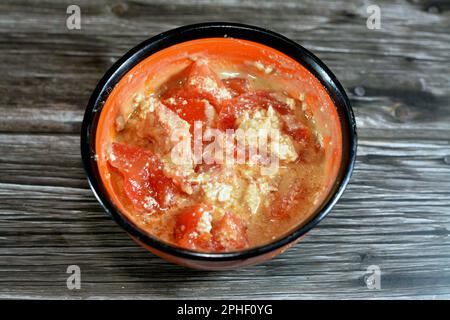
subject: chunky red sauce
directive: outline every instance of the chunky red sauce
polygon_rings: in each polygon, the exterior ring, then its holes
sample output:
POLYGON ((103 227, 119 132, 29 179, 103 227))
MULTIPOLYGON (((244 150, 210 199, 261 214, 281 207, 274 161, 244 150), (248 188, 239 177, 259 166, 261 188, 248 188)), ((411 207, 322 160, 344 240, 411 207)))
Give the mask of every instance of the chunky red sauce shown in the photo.
POLYGON ((113 90, 103 109, 97 134, 98 162, 103 181, 115 203, 123 213, 141 229, 167 242, 187 249, 212 252, 234 251, 265 244, 282 236, 309 218, 326 197, 335 178, 341 155, 341 140, 339 123, 334 106, 318 80, 299 64, 276 50, 251 42, 232 39, 205 39, 187 42, 171 47, 149 57, 130 71, 113 90))

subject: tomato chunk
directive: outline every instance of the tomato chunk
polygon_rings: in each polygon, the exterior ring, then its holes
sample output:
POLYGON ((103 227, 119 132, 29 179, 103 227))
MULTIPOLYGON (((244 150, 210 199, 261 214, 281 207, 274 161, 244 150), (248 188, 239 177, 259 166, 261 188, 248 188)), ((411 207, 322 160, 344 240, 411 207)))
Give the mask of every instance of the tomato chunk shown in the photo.
POLYGON ((114 167, 118 169, 122 172, 129 173, 136 169, 139 163, 147 158, 151 158, 153 155, 150 151, 140 148, 127 145, 120 143, 112 143, 112 151, 111 155, 109 159, 109 163, 114 167))
POLYGON ((174 237, 176 244, 184 248, 196 250, 195 249, 207 250, 211 249, 211 216, 212 206, 205 204, 200 204, 186 208, 184 208, 176 217, 176 223, 174 231, 174 237))
POLYGON ((277 197, 272 204, 270 213, 273 218, 279 219, 283 219, 289 217, 289 215, 293 210, 298 203, 298 201, 304 198, 306 194, 306 190, 303 184, 299 181, 294 181, 291 185, 286 193, 282 195, 277 197))
POLYGON ((236 97, 236 98, 224 103, 218 115, 218 120, 217 127, 222 130, 231 129, 235 129, 235 123, 237 119, 247 111, 255 107, 255 105, 246 103, 248 101, 244 98, 240 99, 240 97, 236 97))
POLYGON ((221 103, 226 100, 232 98, 231 94, 215 72, 205 63, 200 61, 201 62, 194 62, 190 70, 189 74, 183 87, 187 96, 200 99, 206 99, 217 109, 219 109, 221 103))
POLYGON ((295 125, 290 125, 285 122, 283 128, 284 132, 291 136, 294 141, 299 143, 303 142, 307 142, 311 139, 311 134, 310 129, 306 126, 299 123, 295 123, 295 125))
POLYGON ((163 104, 173 111, 177 113, 182 119, 188 122, 191 126, 191 131, 195 121, 200 121, 204 122, 207 120, 206 117, 205 109, 207 101, 203 99, 194 98, 190 97, 183 93, 184 92, 180 89, 169 95, 165 95, 164 99, 162 100, 163 104))
POLYGON ((264 90, 256 90, 258 91, 250 92, 244 96, 255 105, 264 109, 271 107, 279 113, 283 115, 290 113, 291 111, 290 107, 285 103, 280 101, 269 92, 264 90))
POLYGON ((109 160, 110 164, 121 172, 124 178, 124 189, 127 196, 137 210, 146 211, 152 211, 169 207, 173 202, 174 196, 179 190, 172 180, 164 175, 161 162, 152 152, 144 149, 119 143, 112 143, 112 153, 109 160))
POLYGON ((246 227, 242 220, 237 216, 230 212, 226 212, 223 216, 214 226, 212 230, 212 237, 214 245, 217 251, 229 251, 242 249, 248 246, 249 244, 247 236, 246 227))
POLYGON ((237 96, 246 93, 249 89, 249 83, 247 79, 241 78, 229 78, 227 79, 222 80, 222 81, 225 86, 233 96, 237 96))
POLYGON ((231 213, 225 213, 221 219, 211 226, 212 215, 212 206, 207 204, 200 204, 183 209, 176 217, 176 223, 174 231, 174 238, 176 244, 184 248, 195 250, 200 250, 227 251, 238 250, 247 247, 249 244, 247 236, 246 227, 239 217, 231 213))
POLYGON ((248 92, 240 95, 224 103, 218 115, 218 128, 223 130, 230 129, 235 129, 235 121, 247 111, 259 108, 266 109, 271 107, 282 115, 288 114, 290 110, 289 106, 273 97, 269 92, 262 90, 258 90, 256 91, 248 92))

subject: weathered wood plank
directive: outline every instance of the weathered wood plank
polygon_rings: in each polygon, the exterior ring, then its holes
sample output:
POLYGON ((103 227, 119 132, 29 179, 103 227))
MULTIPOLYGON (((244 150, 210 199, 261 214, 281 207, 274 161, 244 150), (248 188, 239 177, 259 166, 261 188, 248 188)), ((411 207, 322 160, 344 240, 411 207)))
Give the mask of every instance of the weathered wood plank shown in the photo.
POLYGON ((450 33, 449 4, 444 1, 378 1, 382 11, 382 29, 373 31, 365 28, 366 4, 362 1, 239 1, 235 0, 203 1, 166 0, 117 2, 111 1, 77 1, 82 10, 82 30, 70 31, 65 28, 66 8, 71 2, 42 1, 38 2, 4 0, 0 5, 0 113, 0 284, 0 298, 340 298, 450 298, 450 33), (215 272, 199 272, 168 264, 137 246, 105 214, 89 189, 83 173, 79 152, 79 133, 82 116, 90 93, 98 80, 111 64, 131 47, 153 35, 179 25, 210 20, 225 20, 255 24, 280 32, 306 46, 326 62, 347 89, 356 113, 360 138, 357 163, 352 181, 342 199, 330 215, 299 244, 277 258, 261 265, 233 271, 215 272), (368 291, 364 282, 365 269, 374 263, 382 269, 382 291, 368 291), (82 290, 70 292, 66 287, 66 267, 75 263, 82 268, 82 290))

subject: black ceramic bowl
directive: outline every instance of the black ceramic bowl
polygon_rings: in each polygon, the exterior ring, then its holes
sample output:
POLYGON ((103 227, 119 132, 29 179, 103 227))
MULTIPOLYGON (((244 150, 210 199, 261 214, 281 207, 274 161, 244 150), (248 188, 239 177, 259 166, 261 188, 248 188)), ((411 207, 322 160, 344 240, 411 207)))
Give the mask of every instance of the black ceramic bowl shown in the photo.
POLYGON ((218 269, 229 268, 256 263, 273 257, 297 241, 320 222, 327 215, 343 193, 352 173, 356 155, 357 139, 354 115, 345 91, 332 72, 327 68, 323 62, 303 47, 285 37, 271 31, 257 27, 247 25, 231 23, 203 23, 178 28, 162 33, 145 41, 129 51, 110 68, 99 82, 92 95, 87 106, 82 125, 81 138, 81 153, 84 166, 89 183, 96 197, 107 213, 135 240, 152 252, 170 261, 192 267, 206 269, 218 269), (172 246, 142 231, 123 214, 119 211, 111 200, 100 178, 95 155, 96 148, 95 144, 96 130, 102 107, 114 87, 123 76, 133 67, 147 57, 163 49, 182 42, 196 39, 228 37, 253 41, 273 48, 285 54, 298 62, 311 72, 321 83, 328 93, 336 107, 342 131, 342 157, 338 174, 333 187, 328 196, 306 224, 299 226, 283 237, 269 244, 236 252, 214 253, 197 252, 172 246))

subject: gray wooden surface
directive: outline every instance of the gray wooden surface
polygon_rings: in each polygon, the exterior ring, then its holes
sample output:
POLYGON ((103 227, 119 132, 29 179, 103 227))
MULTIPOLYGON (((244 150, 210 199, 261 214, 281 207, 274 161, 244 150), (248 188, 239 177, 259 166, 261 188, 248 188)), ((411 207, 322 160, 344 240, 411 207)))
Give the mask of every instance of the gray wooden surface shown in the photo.
POLYGON ((244 1, 236 0, 206 1, 167 0, 118 2, 77 0, 63 1, 1 0, 0 8, 0 298, 397 298, 450 298, 450 1, 444 1, 269 1, 244 1), (352 180, 344 196, 329 216, 300 243, 279 257, 261 265, 226 272, 202 272, 171 265, 140 248, 112 221, 105 215, 89 188, 83 173, 79 151, 79 130, 86 103, 98 80, 115 60, 136 44, 158 33, 180 25, 215 20, 224 20, 254 24, 272 29, 289 37, 316 53, 336 74, 348 92, 356 114, 359 134, 358 158, 352 180), (79 4, 82 14, 81 30, 66 30, 66 9, 68 4, 79 4), (66 267, 73 264, 79 265, 82 272, 81 290, 68 290, 66 286, 66 267), (366 29, 366 5, 374 3, 381 7, 381 30, 366 29), (369 290, 363 280, 369 264, 381 267, 381 290, 369 290))

